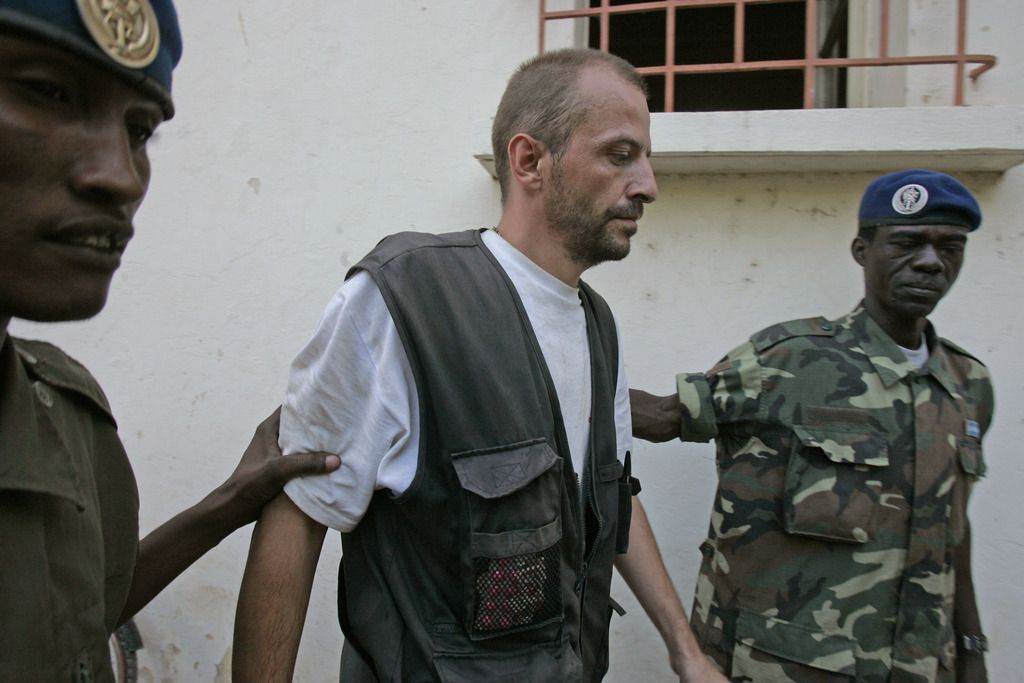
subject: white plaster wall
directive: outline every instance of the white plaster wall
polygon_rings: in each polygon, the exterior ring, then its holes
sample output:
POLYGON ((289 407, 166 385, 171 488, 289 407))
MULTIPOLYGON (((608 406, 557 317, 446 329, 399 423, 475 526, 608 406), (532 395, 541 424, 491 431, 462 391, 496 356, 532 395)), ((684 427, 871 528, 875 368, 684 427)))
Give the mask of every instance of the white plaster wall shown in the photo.
POLYGON ((1024 7, 1016 0, 970 0, 968 16, 967 51, 971 53, 994 54, 998 57, 997 66, 974 81, 969 80, 965 86, 965 102, 970 105, 993 104, 1024 104, 1024 62, 1020 37, 1024 31, 1024 7))
MULTIPOLYGON (((15 323, 16 334, 53 339, 89 366, 106 388, 139 479, 144 532, 196 500, 229 473, 257 422, 280 401, 289 365, 348 267, 386 233, 409 228, 435 232, 492 224, 499 214, 497 186, 474 159, 473 128, 491 116, 509 74, 537 46, 535 0, 377 0, 315 0, 286 6, 270 0, 178 1, 187 47, 175 84, 179 114, 152 145, 156 175, 106 312, 85 323, 43 326, 15 323)), ((780 319, 848 311, 860 294, 859 274, 848 253, 859 194, 871 173, 668 177, 659 179, 662 197, 649 210, 627 261, 598 267, 588 278, 607 297, 620 317, 628 370, 634 385, 667 394, 675 371, 705 369, 753 330, 780 319)), ((1024 474, 1011 446, 1024 440, 1024 368, 1014 346, 1024 331, 1017 300, 1022 289, 1024 173, 1019 167, 1005 174, 965 176, 986 209, 986 225, 973 237, 962 279, 934 318, 941 332, 979 354, 995 372, 999 405, 986 450, 992 474, 974 498, 975 564, 983 614, 995 650, 990 658, 993 681, 1014 680, 1020 659, 1015 650, 1024 602, 1016 577, 1024 559, 1024 533, 1012 518, 1024 474)), ((146 643, 141 662, 142 681, 227 681, 235 600, 251 529, 230 536, 136 618, 146 643)), ((711 446, 637 445, 636 469, 668 565, 688 608, 715 480, 711 446)), ((1022 103, 1024 90, 1019 77, 1021 10, 1014 0, 972 0, 971 51, 997 52, 1001 65, 981 78, 972 103, 1022 103)), ((295 680, 335 681, 341 640, 335 620, 335 575, 341 543, 331 535, 321 560, 295 680)), ((672 681, 659 639, 623 585, 614 590, 630 614, 613 622, 611 681, 672 681)))

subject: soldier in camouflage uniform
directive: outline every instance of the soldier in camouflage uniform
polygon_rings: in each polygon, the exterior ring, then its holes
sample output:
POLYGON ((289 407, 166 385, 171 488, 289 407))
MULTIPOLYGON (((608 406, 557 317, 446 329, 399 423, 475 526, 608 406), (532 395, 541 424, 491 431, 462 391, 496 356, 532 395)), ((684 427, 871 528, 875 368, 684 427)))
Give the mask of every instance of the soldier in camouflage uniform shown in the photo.
POLYGON ((919 683, 986 680, 981 632, 970 573, 970 530, 965 510, 972 485, 986 471, 980 444, 992 418, 993 396, 989 373, 978 359, 936 334, 926 317, 957 278, 968 233, 980 224, 980 210, 967 189, 948 175, 914 170, 880 177, 869 186, 861 205, 860 230, 851 251, 865 273, 866 299, 849 314, 832 321, 821 317, 776 324, 751 336, 707 373, 678 375, 676 395, 658 398, 633 390, 634 435, 659 441, 675 435, 687 441, 716 441, 719 480, 691 618, 700 645, 734 681, 772 682, 853 681, 919 683))

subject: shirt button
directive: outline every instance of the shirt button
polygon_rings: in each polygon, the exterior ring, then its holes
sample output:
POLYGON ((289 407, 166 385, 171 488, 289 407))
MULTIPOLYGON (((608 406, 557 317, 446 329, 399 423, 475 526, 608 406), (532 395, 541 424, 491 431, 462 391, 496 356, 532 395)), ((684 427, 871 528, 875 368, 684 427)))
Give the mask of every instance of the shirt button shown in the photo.
POLYGON ((52 394, 47 387, 40 382, 36 381, 33 385, 36 395, 40 402, 48 408, 52 407, 54 401, 52 394))

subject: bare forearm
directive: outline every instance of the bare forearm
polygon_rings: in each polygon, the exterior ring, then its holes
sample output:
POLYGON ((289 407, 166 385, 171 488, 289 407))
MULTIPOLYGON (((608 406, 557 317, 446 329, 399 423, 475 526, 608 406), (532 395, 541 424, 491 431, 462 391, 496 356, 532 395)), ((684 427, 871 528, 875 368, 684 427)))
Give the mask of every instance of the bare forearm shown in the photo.
POLYGON ((339 467, 338 456, 324 453, 305 453, 283 458, 277 445, 280 408, 277 409, 257 427, 252 439, 231 476, 202 500, 162 525, 142 540, 130 591, 120 619, 122 623, 133 616, 180 574, 232 532, 256 519, 265 503, 276 496, 285 482, 295 476, 324 473, 339 467))
POLYGON ((244 524, 243 520, 232 515, 223 493, 219 488, 194 506, 180 513, 146 536, 140 543, 137 561, 128 597, 120 618, 122 624, 140 610, 180 574, 232 532, 244 524))
POLYGON ((634 497, 630 537, 629 552, 616 558, 616 567, 665 641, 673 668, 683 681, 705 681, 724 680, 712 668, 700 649, 690 629, 685 611, 665 567, 645 511, 638 498, 634 497))
POLYGON ((235 620, 232 673, 233 681, 271 683, 291 681, 317 562, 327 528, 308 518, 283 494, 266 506, 254 531, 247 563, 241 586, 235 620))

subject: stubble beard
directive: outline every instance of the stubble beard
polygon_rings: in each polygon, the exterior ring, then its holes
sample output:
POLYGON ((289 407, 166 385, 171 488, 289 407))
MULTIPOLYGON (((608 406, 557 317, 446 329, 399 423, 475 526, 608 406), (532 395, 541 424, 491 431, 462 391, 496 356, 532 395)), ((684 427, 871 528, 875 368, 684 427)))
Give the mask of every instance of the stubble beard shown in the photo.
POLYGON ((630 238, 623 233, 619 240, 611 221, 617 218, 639 219, 643 212, 643 203, 637 198, 625 206, 614 206, 604 210, 597 209, 591 200, 581 192, 567 185, 564 181, 561 169, 556 165, 552 173, 551 192, 545 197, 545 209, 548 220, 553 229, 564 238, 565 248, 573 262, 588 268, 606 261, 616 261, 625 258, 630 252, 630 238))

